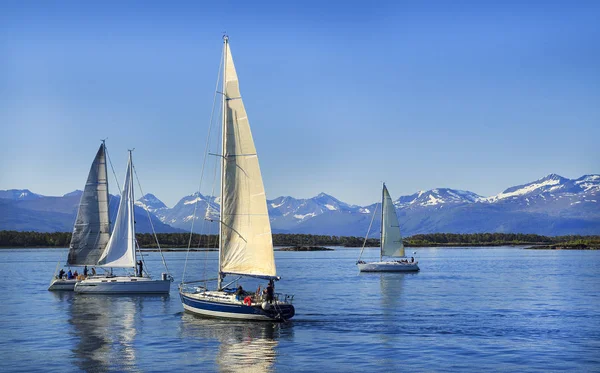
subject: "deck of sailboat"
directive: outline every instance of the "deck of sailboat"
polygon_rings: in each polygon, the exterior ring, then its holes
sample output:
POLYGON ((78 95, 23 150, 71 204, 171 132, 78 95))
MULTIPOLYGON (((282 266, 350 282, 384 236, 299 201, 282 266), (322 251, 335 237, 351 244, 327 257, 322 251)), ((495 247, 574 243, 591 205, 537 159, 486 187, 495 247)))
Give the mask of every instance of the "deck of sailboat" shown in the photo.
POLYGON ((408 263, 397 261, 390 260, 386 261, 357 263, 360 272, 418 272, 420 269, 417 262, 408 263))

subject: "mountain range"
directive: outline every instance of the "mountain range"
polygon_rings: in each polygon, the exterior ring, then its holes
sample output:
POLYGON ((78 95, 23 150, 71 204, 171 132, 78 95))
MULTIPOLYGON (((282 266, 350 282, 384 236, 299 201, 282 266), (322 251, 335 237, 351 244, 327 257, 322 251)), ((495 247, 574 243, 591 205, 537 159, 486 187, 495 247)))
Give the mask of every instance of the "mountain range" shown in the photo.
MULTIPOLYGON (((569 179, 553 174, 526 184, 510 187, 498 195, 485 197, 472 192, 446 188, 439 188, 398 197, 395 202, 402 232, 406 236, 421 233, 447 232, 456 233, 496 232, 507 233, 533 233, 545 235, 587 234, 600 234, 600 175, 585 175, 577 179, 569 179)), ((300 233, 345 236, 364 236, 373 217, 373 221, 370 236, 377 237, 380 227, 379 203, 363 206, 351 205, 341 201, 330 195, 322 193, 312 198, 300 199, 289 196, 283 196, 267 201, 273 233, 300 233)), ((0 230, 71 231, 76 215, 81 191, 72 192, 60 197, 47 197, 25 189, 0 191, 0 230)), ((156 232, 189 232, 194 223, 194 232, 218 233, 219 200, 215 197, 195 193, 184 197, 171 209, 153 194, 147 194, 135 202, 136 228, 138 232, 150 232, 149 214, 156 232)), ((111 217, 115 216, 119 197, 111 196, 111 217)))

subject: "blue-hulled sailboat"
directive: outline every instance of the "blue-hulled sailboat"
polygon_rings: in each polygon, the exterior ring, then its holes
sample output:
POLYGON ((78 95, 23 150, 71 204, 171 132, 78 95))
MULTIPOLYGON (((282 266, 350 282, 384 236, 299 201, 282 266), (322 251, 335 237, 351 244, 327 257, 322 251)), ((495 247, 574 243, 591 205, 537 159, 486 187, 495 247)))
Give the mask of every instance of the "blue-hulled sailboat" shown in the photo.
POLYGON ((213 317, 252 320, 272 320, 281 321, 293 318, 295 311, 291 296, 275 293, 274 283, 280 279, 276 273, 271 230, 264 189, 257 154, 247 116, 240 93, 238 79, 231 54, 227 35, 225 36, 223 51, 222 95, 222 129, 221 178, 219 232, 219 262, 216 288, 211 290, 206 286, 207 280, 180 284, 180 295, 184 309, 198 315, 213 317), (244 277, 251 277, 269 281, 268 294, 250 293, 223 285, 226 276, 235 276, 231 284, 244 277), (204 282, 204 286, 197 285, 204 282))

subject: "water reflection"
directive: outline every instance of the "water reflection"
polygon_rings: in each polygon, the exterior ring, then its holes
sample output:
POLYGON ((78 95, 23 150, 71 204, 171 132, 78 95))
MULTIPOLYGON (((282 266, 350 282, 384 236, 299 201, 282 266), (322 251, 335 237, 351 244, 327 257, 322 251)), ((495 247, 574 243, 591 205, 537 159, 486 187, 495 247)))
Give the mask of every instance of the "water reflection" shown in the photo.
MULTIPOLYGON (((197 317, 188 313, 184 313, 182 318, 183 322, 182 329, 182 337, 216 341, 218 346, 218 351, 211 351, 219 371, 224 372, 270 372, 274 370, 274 364, 276 360, 278 341, 283 337, 290 336, 292 332, 291 323, 252 322, 244 321, 210 319, 197 317)), ((200 357, 204 359, 211 357, 200 357)))
POLYGON ((403 309, 403 299, 405 276, 411 274, 403 273, 381 273, 380 278, 381 304, 381 308, 383 316, 387 321, 391 321, 397 313, 403 309))
POLYGON ((72 334, 77 339, 72 350, 76 359, 75 364, 81 369, 87 371, 95 371, 122 370, 135 371, 137 363, 135 340, 137 333, 136 328, 141 322, 144 301, 144 297, 129 297, 74 294, 72 298, 72 303, 69 312, 69 322, 74 328, 72 334))

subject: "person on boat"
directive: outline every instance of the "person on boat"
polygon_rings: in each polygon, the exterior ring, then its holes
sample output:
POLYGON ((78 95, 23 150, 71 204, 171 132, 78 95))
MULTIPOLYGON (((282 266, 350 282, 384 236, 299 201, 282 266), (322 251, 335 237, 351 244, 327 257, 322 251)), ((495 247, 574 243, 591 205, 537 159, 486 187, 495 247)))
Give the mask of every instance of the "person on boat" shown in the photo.
POLYGON ((73 279, 73 275, 70 269, 69 270, 67 273, 67 279, 73 279))
POLYGON ((78 274, 77 270, 75 270, 74 274, 73 272, 73 277, 76 278, 80 275, 78 274))
POLYGON ((94 276, 96 275, 96 271, 94 267, 92 267, 91 271, 91 275, 94 276))
POLYGON ((235 293, 236 297, 236 299, 241 300, 245 292, 244 291, 242 286, 240 285, 239 285, 235 293))
POLYGON ((138 277, 143 277, 143 264, 142 260, 140 260, 137 262, 138 268, 139 266, 138 277))
POLYGON ((411 257, 411 259, 410 263, 414 263, 414 257, 411 257))
POLYGON ((83 273, 84 277, 87 277, 88 273, 88 269, 86 264, 84 267, 83 273))
POLYGON ((266 289, 266 301, 270 303, 272 303, 274 299, 274 287, 273 280, 270 280, 268 285, 266 289))
POLYGON ((61 279, 62 279, 65 273, 65 271, 61 268, 60 272, 59 270, 58 278, 61 279))
POLYGON ((258 298, 261 294, 261 286, 259 285, 255 293, 255 297, 258 298))

